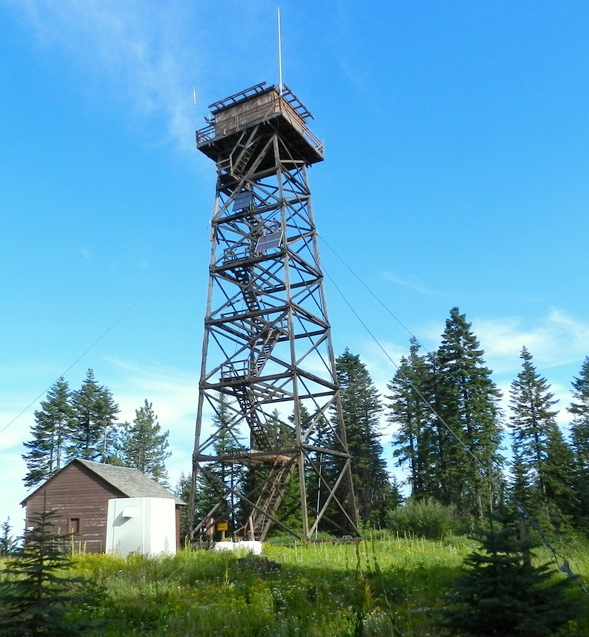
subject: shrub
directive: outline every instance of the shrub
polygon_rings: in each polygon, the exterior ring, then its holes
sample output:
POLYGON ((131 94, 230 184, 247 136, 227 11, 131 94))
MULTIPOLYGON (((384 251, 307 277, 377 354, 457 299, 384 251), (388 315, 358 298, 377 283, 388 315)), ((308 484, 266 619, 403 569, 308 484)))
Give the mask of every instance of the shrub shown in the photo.
POLYGON ((422 500, 411 500, 391 512, 389 523, 391 530, 400 536, 417 537, 436 540, 456 533, 459 526, 459 521, 456 516, 454 508, 441 504, 433 499, 429 498, 422 500))

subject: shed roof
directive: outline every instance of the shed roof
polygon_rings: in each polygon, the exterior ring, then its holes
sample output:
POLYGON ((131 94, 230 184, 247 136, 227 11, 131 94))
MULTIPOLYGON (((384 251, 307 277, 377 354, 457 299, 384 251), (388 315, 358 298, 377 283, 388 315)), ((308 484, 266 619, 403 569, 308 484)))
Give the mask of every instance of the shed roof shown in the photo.
POLYGON ((47 484, 55 479, 72 465, 77 464, 82 466, 113 486, 120 491, 123 496, 131 498, 151 497, 158 498, 173 498, 178 505, 186 504, 166 488, 137 469, 105 464, 79 459, 75 459, 32 493, 20 504, 24 505, 29 498, 40 489, 44 488, 47 484))

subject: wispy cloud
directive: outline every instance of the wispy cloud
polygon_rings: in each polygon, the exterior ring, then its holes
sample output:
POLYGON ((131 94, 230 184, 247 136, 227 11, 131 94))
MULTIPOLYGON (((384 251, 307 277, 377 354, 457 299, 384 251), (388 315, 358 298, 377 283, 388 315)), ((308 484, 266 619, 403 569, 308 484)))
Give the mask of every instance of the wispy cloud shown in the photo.
POLYGON ((197 373, 156 365, 144 365, 108 357, 112 379, 107 382, 122 410, 123 419, 132 420, 135 415, 134 411, 142 405, 146 398, 152 403, 164 428, 170 428, 177 424, 185 425, 187 420, 193 423, 196 410, 198 379, 197 373))
POLYGON ((508 317, 500 319, 484 319, 474 321, 473 327, 486 353, 487 359, 494 361, 494 367, 498 372, 509 371, 515 367, 520 368, 519 356, 523 345, 531 352, 538 367, 545 369, 573 363, 582 360, 585 355, 589 354, 589 323, 579 320, 563 310, 552 309, 547 316, 532 321, 517 317, 508 317))
POLYGON ((443 291, 435 290, 424 285, 420 282, 416 280, 410 280, 398 278, 389 272, 384 272, 382 276, 385 280, 395 284, 412 290, 424 295, 438 297, 447 297, 450 295, 443 291))
POLYGON ((136 0, 128 0, 123 3, 113 0, 18 0, 14 4, 34 30, 38 42, 43 46, 66 53, 71 64, 77 65, 85 77, 108 81, 109 95, 104 99, 123 98, 131 105, 131 115, 164 117, 167 123, 168 136, 182 146, 192 148, 192 85, 200 56, 186 48, 186 42, 194 43, 197 38, 187 36, 186 31, 190 22, 186 15, 187 7, 186 3, 147 3, 136 0))
MULTIPOLYGON (((472 322, 472 328, 485 352, 485 359, 493 370, 499 374, 517 372, 521 367, 520 353, 524 345, 533 356, 535 365, 540 369, 549 369, 582 361, 585 356, 589 354, 589 322, 583 321, 560 309, 552 308, 546 316, 534 317, 509 316, 490 318, 479 318, 466 315, 468 320, 472 322)), ((417 336, 419 340, 433 344, 432 349, 436 348, 444 327, 437 323, 430 323, 419 330, 417 336)))
MULTIPOLYGON (((467 318, 472 321, 472 328, 485 352, 484 359, 493 372, 493 377, 503 395, 504 414, 509 415, 509 397, 510 385, 521 369, 520 349, 525 345, 532 354, 539 374, 546 377, 550 385, 550 390, 558 401, 556 408, 559 412, 556 419, 565 430, 571 419, 567 409, 571 400, 571 382, 575 373, 579 372, 582 361, 589 353, 589 324, 560 309, 551 309, 547 315, 534 319, 525 319, 521 317, 510 317, 487 319, 467 318)), ((387 384, 393 377, 397 368, 391 361, 398 363, 403 355, 407 355, 409 346, 382 341, 378 347, 372 340, 367 339, 352 346, 366 364, 376 387, 383 397, 388 394, 387 384)), ((432 323, 418 330, 416 336, 427 345, 430 351, 434 351, 438 346, 442 329, 439 324, 432 323)), ((392 429, 383 418, 385 438, 391 433, 392 429)))
POLYGON ((2 487, 0 490, 0 521, 4 522, 9 516, 14 535, 21 535, 24 529, 24 511, 19 504, 27 495, 27 491, 24 486, 22 479, 26 472, 26 467, 19 450, 18 452, 8 452, 2 451, 1 455, 2 475, 2 487))

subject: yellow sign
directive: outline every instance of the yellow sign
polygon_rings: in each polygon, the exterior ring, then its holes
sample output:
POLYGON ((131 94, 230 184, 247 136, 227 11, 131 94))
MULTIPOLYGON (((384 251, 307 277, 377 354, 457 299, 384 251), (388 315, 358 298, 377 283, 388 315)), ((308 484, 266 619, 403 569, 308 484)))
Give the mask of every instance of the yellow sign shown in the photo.
POLYGON ((219 531, 227 531, 228 529, 228 522, 224 521, 226 522, 218 522, 216 526, 218 532, 219 531))

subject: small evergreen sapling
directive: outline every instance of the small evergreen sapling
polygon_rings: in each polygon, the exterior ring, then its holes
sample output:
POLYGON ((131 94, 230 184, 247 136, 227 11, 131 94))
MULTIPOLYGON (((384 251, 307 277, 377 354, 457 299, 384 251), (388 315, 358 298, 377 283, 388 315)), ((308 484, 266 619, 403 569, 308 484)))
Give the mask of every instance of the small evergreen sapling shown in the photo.
POLYGON ((7 561, 4 570, 4 581, 0 582, 0 637, 67 637, 83 634, 91 625, 87 619, 78 622, 73 619, 73 612, 84 605, 86 613, 94 605, 96 590, 85 580, 70 576, 66 571, 74 565, 74 561, 61 550, 68 537, 54 532, 52 521, 56 514, 52 511, 44 511, 32 517, 34 526, 25 532, 23 548, 15 557, 7 561))
POLYGON ((572 580, 567 578, 551 583, 553 572, 548 564, 537 566, 530 564, 528 558, 532 545, 529 538, 520 539, 516 514, 504 512, 489 513, 490 528, 476 530, 474 536, 481 543, 480 550, 472 553, 464 559, 466 570, 456 581, 446 607, 441 613, 439 623, 454 637, 552 637, 568 622, 575 619, 579 611, 578 600, 564 594, 572 580))

